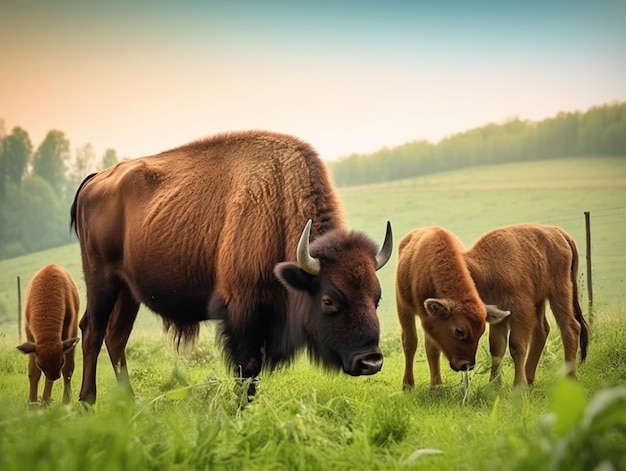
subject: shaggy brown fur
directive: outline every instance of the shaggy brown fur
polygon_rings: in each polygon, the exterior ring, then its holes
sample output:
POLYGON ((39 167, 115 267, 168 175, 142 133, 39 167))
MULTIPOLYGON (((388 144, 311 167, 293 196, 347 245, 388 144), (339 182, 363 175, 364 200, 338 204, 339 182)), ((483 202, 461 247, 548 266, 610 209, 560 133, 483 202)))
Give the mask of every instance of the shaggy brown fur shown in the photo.
POLYGON ((349 374, 370 374, 379 370, 383 360, 378 347, 379 327, 375 309, 381 292, 376 272, 378 247, 368 237, 346 230, 339 201, 322 161, 309 145, 291 136, 259 131, 217 135, 150 157, 127 161, 87 178, 78 189, 70 215, 79 237, 87 292, 87 308, 80 325, 83 332, 84 371, 80 399, 93 402, 96 396, 95 373, 97 358, 104 336, 118 379, 128 381, 124 350, 141 302, 163 317, 165 330, 172 330, 180 342, 192 341, 197 335, 200 321, 219 318, 225 354, 231 366, 245 378, 257 377, 263 365, 271 367, 292 360, 297 350, 307 346, 313 357, 330 368, 342 368, 349 374), (294 263, 297 245, 307 219, 313 219, 311 253, 322 262, 318 276, 307 273, 294 263))
POLYGON ((425 348, 430 370, 430 386, 441 384, 439 359, 441 350, 449 360, 450 367, 456 371, 471 370, 475 363, 475 356, 479 340, 485 329, 485 322, 496 323, 509 314, 490 306, 485 306, 480 298, 463 260, 463 248, 459 240, 450 232, 440 227, 427 227, 413 230, 400 241, 396 277, 396 299, 405 359, 403 386, 407 390, 414 388, 413 362, 417 346, 416 314, 420 319, 425 335, 425 348))
POLYGON ((28 287, 25 300, 24 321, 27 341, 16 347, 22 352, 29 355, 28 373, 30 385, 28 401, 32 403, 37 402, 38 385, 42 370, 46 378, 43 394, 41 399, 44 404, 49 404, 54 381, 62 375, 64 383, 63 402, 68 404, 71 399, 71 379, 74 369, 74 347, 77 343, 79 299, 77 288, 69 273, 57 265, 51 264, 45 266, 35 273, 28 287))
POLYGON ((588 327, 579 304, 577 284, 578 254, 575 242, 572 237, 559 227, 536 224, 519 224, 495 229, 481 236, 466 253, 464 257, 479 293, 484 302, 498 305, 502 309, 510 310, 511 315, 506 322, 491 326, 489 335, 492 360, 491 380, 499 379, 501 362, 505 352, 508 337, 509 349, 515 365, 514 385, 524 385, 533 383, 538 362, 546 341, 550 327, 545 315, 545 304, 548 299, 561 334, 566 365, 571 376, 575 378, 577 349, 580 345, 581 361, 586 359, 588 339, 588 327))

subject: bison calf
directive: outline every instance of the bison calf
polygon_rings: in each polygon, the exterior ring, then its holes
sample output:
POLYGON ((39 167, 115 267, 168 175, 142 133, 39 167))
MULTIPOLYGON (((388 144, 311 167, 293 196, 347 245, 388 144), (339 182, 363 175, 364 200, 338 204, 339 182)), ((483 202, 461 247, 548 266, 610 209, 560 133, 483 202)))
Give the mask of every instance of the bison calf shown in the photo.
POLYGON ((396 299, 405 359, 405 369, 403 383, 404 389, 412 389, 414 385, 413 365, 417 344, 416 315, 420 318, 425 336, 425 348, 430 370, 430 386, 441 384, 440 366, 439 362, 441 350, 448 359, 451 368, 456 371, 465 371, 473 369, 479 340, 485 329, 486 322, 497 323, 510 314, 493 306, 485 306, 478 293, 463 259, 463 246, 452 233, 440 227, 427 227, 413 230, 400 241, 396 278, 396 299))
POLYGON ((26 342, 16 347, 22 352, 29 355, 28 375, 30 383, 29 402, 37 402, 38 385, 42 370, 46 378, 42 399, 43 404, 49 404, 54 381, 62 375, 64 383, 63 402, 69 404, 71 395, 71 378, 74 368, 74 347, 77 343, 79 299, 77 288, 69 273, 57 265, 51 264, 45 266, 35 273, 27 290, 24 311, 26 342))
POLYGON ((500 379, 501 365, 508 339, 509 349, 515 365, 514 385, 524 385, 533 383, 538 362, 546 342, 550 327, 545 315, 545 304, 548 299, 561 334, 565 360, 570 376, 575 377, 575 366, 578 347, 580 344, 581 362, 586 358, 588 339, 588 327, 579 304, 577 286, 578 252, 573 238, 559 227, 536 224, 519 224, 495 229, 481 236, 465 254, 465 261, 483 301, 495 304, 512 312, 505 322, 491 326, 489 336, 492 359, 491 380, 500 379))

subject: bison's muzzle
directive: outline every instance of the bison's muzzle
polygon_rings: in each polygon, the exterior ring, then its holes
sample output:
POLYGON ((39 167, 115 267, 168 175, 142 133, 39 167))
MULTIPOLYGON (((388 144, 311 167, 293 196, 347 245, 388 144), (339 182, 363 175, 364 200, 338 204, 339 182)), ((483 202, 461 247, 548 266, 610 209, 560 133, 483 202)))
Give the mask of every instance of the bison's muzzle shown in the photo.
POLYGON ((383 365, 383 357, 381 351, 375 351, 358 354, 353 357, 350 365, 350 369, 344 369, 346 373, 354 376, 375 374, 381 370, 383 365))

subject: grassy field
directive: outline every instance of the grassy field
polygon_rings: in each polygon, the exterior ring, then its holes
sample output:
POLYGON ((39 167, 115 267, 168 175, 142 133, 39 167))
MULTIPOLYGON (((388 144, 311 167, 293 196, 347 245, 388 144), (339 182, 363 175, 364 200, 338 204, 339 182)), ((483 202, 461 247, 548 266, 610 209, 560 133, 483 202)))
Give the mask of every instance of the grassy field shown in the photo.
MULTIPOLYGON (((489 353, 483 338, 465 402, 458 374, 444 370, 444 386, 433 391, 428 388, 428 369, 420 343, 416 364, 416 389, 410 394, 400 390, 403 364, 393 293, 395 252, 390 263, 379 272, 384 291, 380 311, 383 332, 381 346, 386 364, 378 375, 357 378, 328 374, 299 359, 293 366, 261 378, 256 400, 242 408, 233 380, 225 370, 214 340, 214 324, 204 325, 197 345, 177 353, 170 340, 158 333, 160 325, 155 315, 142 309, 128 347, 131 380, 138 397, 135 401, 118 389, 105 351, 101 356, 98 373, 98 402, 93 410, 59 405, 62 386, 55 385, 53 404, 46 409, 27 407, 26 358, 13 347, 18 342, 16 276, 21 276, 23 291, 32 274, 44 263, 56 262, 72 272, 85 299, 77 244, 0 263, 0 469, 94 469, 450 469, 459 470, 592 469, 604 459, 606 469, 626 469, 626 321, 623 274, 626 268, 626 162, 622 159, 574 159, 486 167, 373 186, 342 189, 340 193, 349 224, 382 242, 385 220, 392 221, 396 242, 413 227, 437 224, 456 232, 467 246, 482 233, 500 225, 530 221, 561 225, 577 239, 581 255, 581 288, 585 288, 584 211, 591 211, 595 313, 588 361, 580 367, 578 383, 561 378, 562 350, 557 330, 553 328, 532 390, 512 390, 512 361, 505 359, 503 387, 488 384, 489 353)), ((78 350, 73 398, 80 385, 82 358, 78 350)))

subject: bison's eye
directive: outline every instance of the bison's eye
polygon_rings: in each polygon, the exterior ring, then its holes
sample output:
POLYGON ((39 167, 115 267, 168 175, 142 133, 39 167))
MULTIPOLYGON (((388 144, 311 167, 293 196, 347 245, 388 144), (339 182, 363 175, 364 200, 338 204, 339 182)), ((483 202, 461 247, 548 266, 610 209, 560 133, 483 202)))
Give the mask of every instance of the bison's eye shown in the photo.
POLYGON ((463 330, 463 329, 456 327, 454 331, 455 336, 460 339, 464 339, 465 337, 465 333, 463 330))
POLYGON ((327 314, 331 314, 335 313, 339 311, 339 306, 337 302, 331 297, 327 295, 323 295, 321 302, 321 305, 323 313, 327 314))

